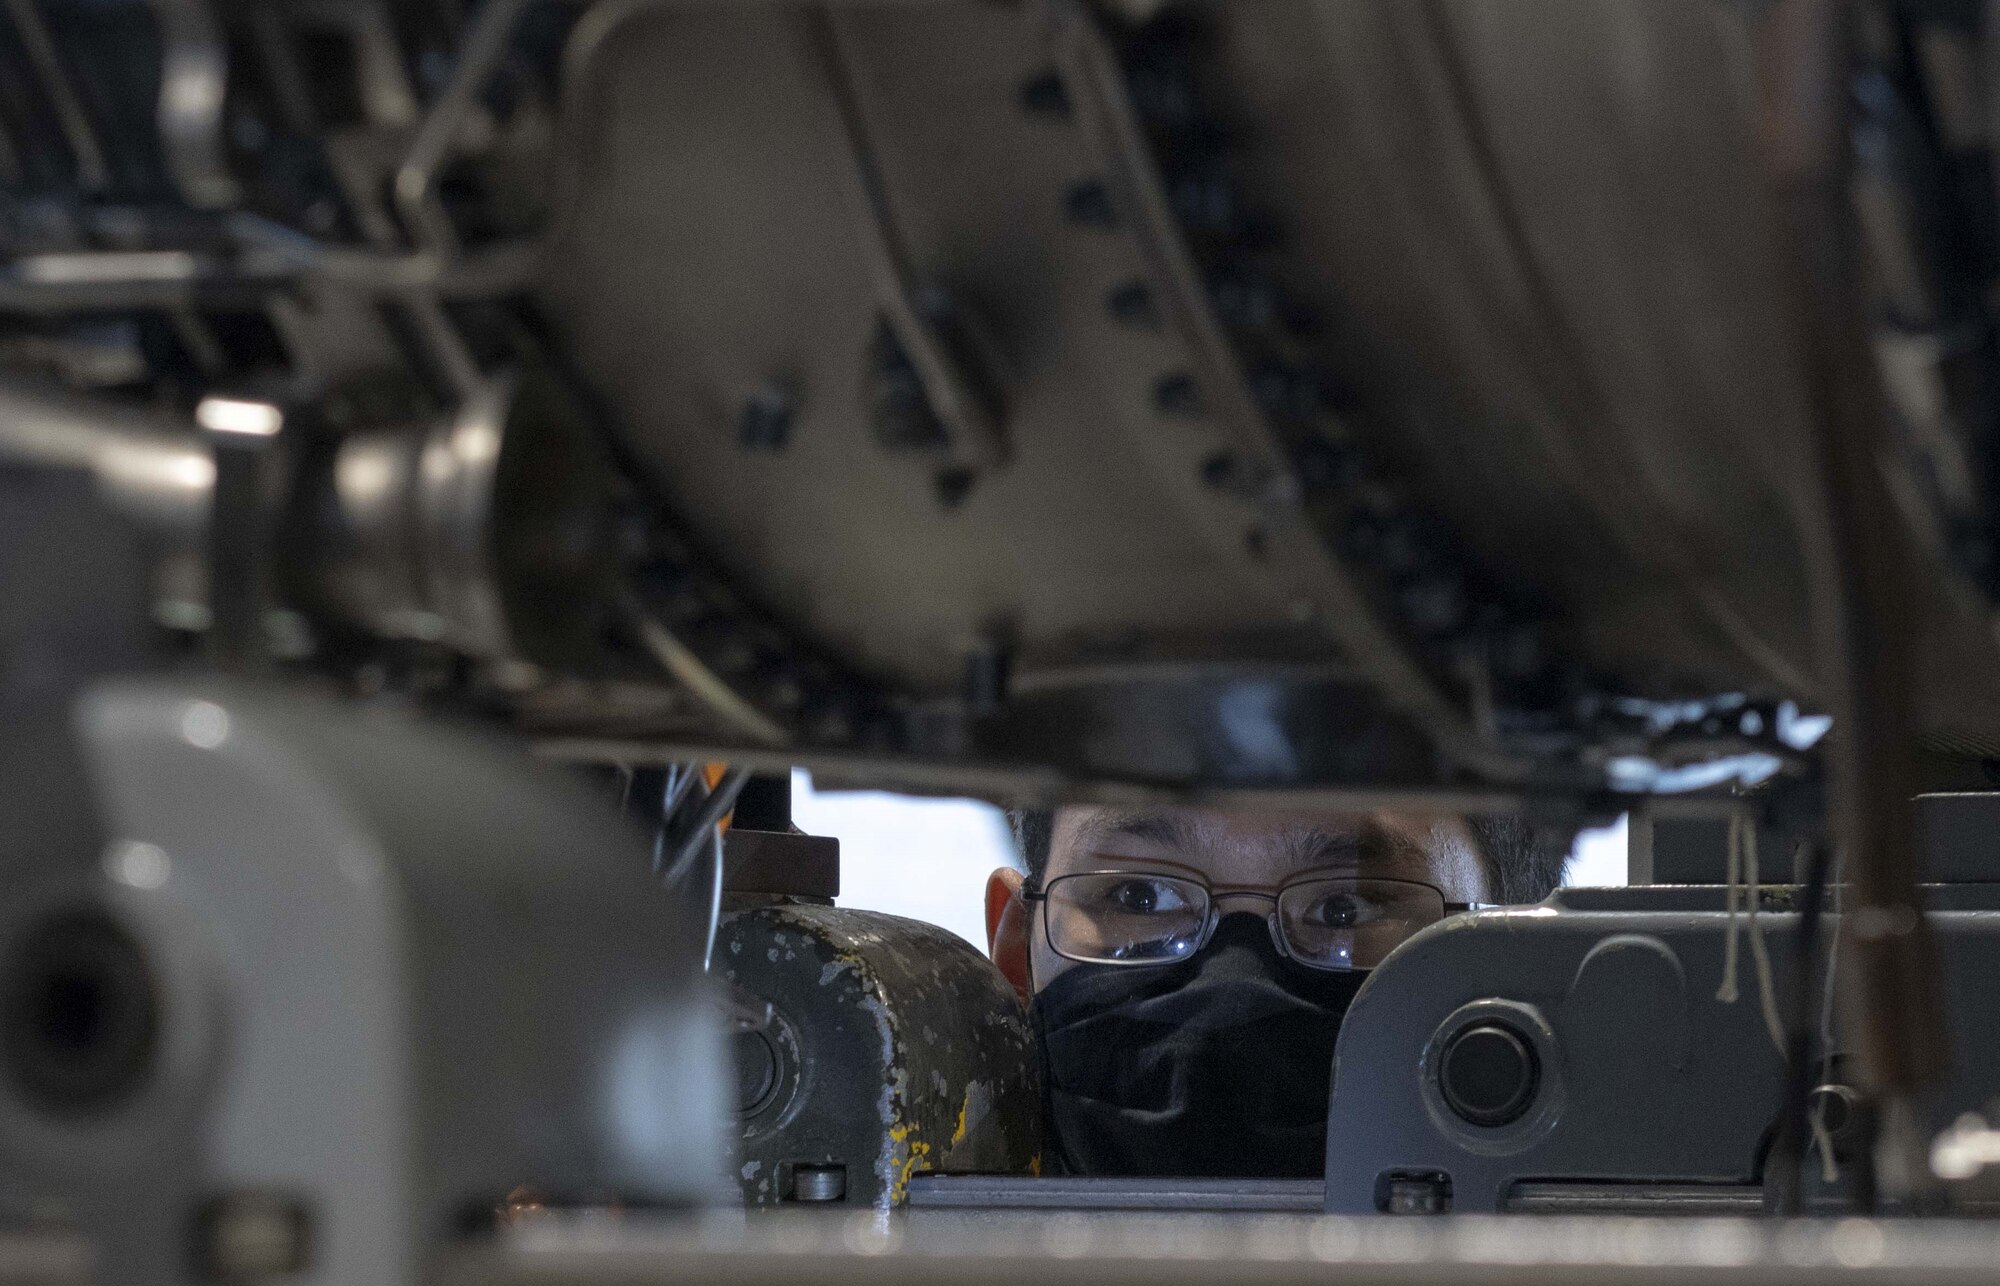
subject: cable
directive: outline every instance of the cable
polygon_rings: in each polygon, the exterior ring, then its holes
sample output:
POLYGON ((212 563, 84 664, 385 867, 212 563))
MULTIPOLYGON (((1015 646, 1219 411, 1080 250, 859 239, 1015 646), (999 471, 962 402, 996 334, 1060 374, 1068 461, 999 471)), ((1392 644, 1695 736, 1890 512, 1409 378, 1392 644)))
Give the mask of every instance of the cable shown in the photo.
POLYGON ((669 764, 663 793, 662 822, 668 822, 683 804, 692 789, 701 779, 701 773, 694 764, 669 764))
POLYGON ((1727 903, 1729 919, 1726 931, 1723 977, 1715 998, 1722 1004, 1735 1004, 1739 998, 1738 912, 1742 906, 1758 988, 1760 1013, 1774 1047, 1782 1059, 1788 1053, 1788 1043, 1776 1000, 1772 966, 1757 916, 1761 899, 1755 823, 1737 811, 1730 816, 1727 846, 1727 903))
POLYGON ((701 778, 698 768, 691 765, 668 764, 662 789, 660 812, 654 830, 652 863, 655 874, 664 876, 667 866, 666 842, 676 815, 683 806, 692 789, 701 778))
POLYGON ((1781 1057, 1787 1057, 1788 1047, 1785 1025, 1780 1014, 1776 998, 1771 961, 1758 916, 1761 894, 1755 820, 1742 826, 1745 877, 1748 898, 1747 933, 1758 983, 1761 1014, 1775 1049, 1781 1057))
MULTIPOLYGON (((1776 1210, 1783 1216, 1797 1215, 1801 1209, 1803 1169, 1809 1148, 1816 1143, 1822 1151, 1822 1177, 1830 1183, 1839 1176, 1832 1164, 1832 1142, 1818 1113, 1811 1110, 1812 1071, 1811 1048, 1815 1015, 1815 980, 1813 974, 1817 953, 1817 942, 1831 864, 1831 842, 1823 838, 1811 846, 1800 909, 1794 989, 1795 1021, 1787 1042, 1779 1139, 1771 1155, 1781 1159, 1776 1210)), ((1822 1033, 1822 1060, 1830 1048, 1822 1033)))
POLYGON ((729 769, 714 789, 702 797, 682 838, 673 844, 674 854, 670 863, 662 860, 669 845, 679 833, 674 821, 687 808, 690 797, 704 777, 698 765, 669 764, 662 794, 662 808, 654 845, 654 869, 666 886, 674 889, 687 877, 705 839, 712 849, 712 877, 704 938, 703 973, 711 971, 715 943, 718 935, 725 874, 725 840, 722 822, 750 778, 749 768, 729 769))
POLYGON ((82 101, 64 70, 55 44, 34 0, 7 0, 7 9, 28 62, 56 116, 58 127, 75 163, 78 186, 92 193, 111 187, 112 179, 105 152, 82 101))
POLYGON ((686 877, 708 833, 717 829, 751 775, 749 768, 731 768, 701 804, 683 837, 673 847, 673 858, 660 877, 670 887, 675 887, 686 877))
POLYGON ((614 602, 637 633, 640 643, 666 673, 712 713, 729 724, 734 731, 764 744, 782 745, 789 739, 786 730, 768 717, 705 664, 659 621, 630 586, 620 585, 614 592, 614 602))
POLYGON ((457 237, 449 219, 436 203, 437 181, 464 124, 478 106, 479 97, 508 52, 510 41, 531 0, 486 0, 468 23, 444 89, 425 113, 394 176, 391 193, 408 234, 424 249, 446 254, 456 249, 457 237))
MULTIPOLYGON (((1843 920, 1841 913, 1842 894, 1841 875, 1842 855, 1836 849, 1832 855, 1828 878, 1832 886, 1833 916, 1818 1019, 1821 1080, 1830 1079, 1834 1043, 1833 1020, 1837 970, 1843 920)), ((1840 1178, 1839 1166, 1834 1156, 1831 1136, 1824 1123, 1825 1104, 1821 1103, 1813 1113, 1811 1123, 1815 1141, 1820 1150, 1823 1181, 1830 1185, 1840 1178)))
POLYGON ((713 953, 718 933, 724 882, 725 856, 725 842, 722 829, 719 825, 712 828, 713 842, 713 877, 704 945, 703 964, 704 974, 711 971, 713 953))
POLYGON ((1741 866, 1740 813, 1732 812, 1730 816, 1727 843, 1726 903, 1728 915, 1725 938, 1724 968, 1721 982, 1715 998, 1722 1004, 1735 1004, 1739 997, 1737 980, 1738 966, 1738 905, 1742 874, 1741 866))

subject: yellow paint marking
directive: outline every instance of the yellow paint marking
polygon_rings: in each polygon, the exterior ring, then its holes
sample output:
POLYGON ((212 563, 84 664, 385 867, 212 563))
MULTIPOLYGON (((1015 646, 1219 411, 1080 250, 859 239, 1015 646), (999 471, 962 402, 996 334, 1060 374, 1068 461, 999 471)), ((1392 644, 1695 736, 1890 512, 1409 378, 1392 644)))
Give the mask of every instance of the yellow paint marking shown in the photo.
POLYGON ((928 1142, 909 1139, 915 1128, 914 1124, 907 1123, 893 1126, 888 1131, 890 1139, 896 1144, 907 1144, 907 1151, 898 1168, 898 1173, 892 1181, 888 1198, 892 1205, 902 1203, 905 1199, 908 1181, 914 1172, 932 1169, 927 1158, 932 1148, 928 1142))

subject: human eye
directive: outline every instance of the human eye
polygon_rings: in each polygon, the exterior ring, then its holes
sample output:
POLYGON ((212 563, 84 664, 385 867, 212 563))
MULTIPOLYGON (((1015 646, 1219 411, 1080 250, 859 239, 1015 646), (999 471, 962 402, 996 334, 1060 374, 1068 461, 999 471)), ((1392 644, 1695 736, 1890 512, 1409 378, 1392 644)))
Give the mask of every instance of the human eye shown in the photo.
POLYGON ((1298 912, 1302 922, 1312 927, 1330 929, 1355 929, 1381 919, 1384 913, 1381 905, 1366 894, 1356 890, 1334 889, 1316 895, 1298 912))
POLYGON ((1107 884, 1101 896, 1106 906, 1122 913, 1146 915, 1176 913, 1189 908, 1189 900, 1176 881, 1142 876, 1125 876, 1107 884))

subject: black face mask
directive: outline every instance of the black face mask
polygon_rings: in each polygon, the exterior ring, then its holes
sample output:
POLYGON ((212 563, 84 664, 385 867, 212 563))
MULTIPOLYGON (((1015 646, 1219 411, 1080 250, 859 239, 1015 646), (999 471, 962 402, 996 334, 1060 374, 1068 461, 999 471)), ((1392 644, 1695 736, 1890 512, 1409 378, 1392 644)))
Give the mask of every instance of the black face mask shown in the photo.
POLYGON ((1367 974, 1307 969, 1279 955, 1262 917, 1239 912, 1223 917, 1209 946, 1185 962, 1149 968, 1076 964, 1036 994, 1029 1008, 1039 1043, 1053 1166, 1076 1175, 1258 1177, 1320 1177, 1324 1172, 1326 1126, 1334 1045, 1342 1017, 1367 974))

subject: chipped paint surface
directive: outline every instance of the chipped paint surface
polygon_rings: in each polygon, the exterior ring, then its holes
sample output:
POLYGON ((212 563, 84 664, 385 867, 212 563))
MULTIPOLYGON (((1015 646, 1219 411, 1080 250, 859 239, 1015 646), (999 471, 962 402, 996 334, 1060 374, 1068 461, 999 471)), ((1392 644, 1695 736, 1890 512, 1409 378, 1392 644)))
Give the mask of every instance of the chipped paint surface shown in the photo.
POLYGON ((928 1161, 932 1146, 927 1142, 914 1136, 918 1127, 913 1122, 902 1122, 890 1127, 887 1133, 890 1146, 883 1154, 887 1183, 885 1192, 877 1204, 884 1207, 899 1204, 906 1198, 908 1179, 915 1171, 932 1169, 928 1161))
POLYGON ((1028 1171, 1035 1165, 1039 1111, 1031 1036, 1016 996, 985 957, 945 929, 898 917, 817 905, 783 904, 737 913, 724 922, 728 979, 773 1002, 778 1017, 772 1032, 781 1085, 771 1101, 743 1122, 744 1194, 752 1204, 776 1204, 795 1164, 845 1164, 849 1203, 886 1209, 904 1200, 911 1176, 928 1171, 1028 1171))

